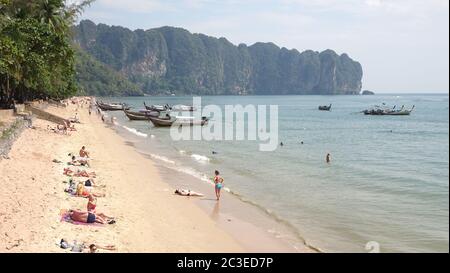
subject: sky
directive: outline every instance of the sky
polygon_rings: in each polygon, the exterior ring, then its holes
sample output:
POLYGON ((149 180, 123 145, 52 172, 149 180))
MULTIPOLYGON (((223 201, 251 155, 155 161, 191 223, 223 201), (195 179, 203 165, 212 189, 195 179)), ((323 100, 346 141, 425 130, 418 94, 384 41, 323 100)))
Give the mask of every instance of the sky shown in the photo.
POLYGON ((256 42, 271 42, 289 49, 321 51, 327 49, 335 50, 339 54, 346 53, 352 58, 362 64, 364 73, 363 80, 363 88, 380 93, 448 93, 449 87, 449 0, 240 0, 96 0, 79 19, 89 19, 97 23, 104 23, 110 25, 118 25, 132 29, 147 29, 164 26, 182 27, 194 33, 201 33, 216 37, 224 37, 236 45, 242 43, 250 45, 256 42))

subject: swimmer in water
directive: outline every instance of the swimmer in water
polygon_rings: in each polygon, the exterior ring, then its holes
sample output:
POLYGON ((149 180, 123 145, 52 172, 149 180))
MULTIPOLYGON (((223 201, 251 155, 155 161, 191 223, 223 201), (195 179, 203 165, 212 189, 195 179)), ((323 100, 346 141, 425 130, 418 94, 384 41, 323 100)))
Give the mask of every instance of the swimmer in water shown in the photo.
POLYGON ((330 153, 327 153, 326 158, 326 162, 329 163, 331 162, 331 157, 330 153))

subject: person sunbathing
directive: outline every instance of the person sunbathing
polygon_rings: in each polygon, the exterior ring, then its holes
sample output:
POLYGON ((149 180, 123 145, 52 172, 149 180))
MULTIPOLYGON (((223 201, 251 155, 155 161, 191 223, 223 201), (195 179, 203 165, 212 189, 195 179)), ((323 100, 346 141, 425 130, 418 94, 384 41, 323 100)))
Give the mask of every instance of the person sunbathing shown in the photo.
POLYGON ((64 126, 66 131, 78 131, 75 129, 75 125, 72 125, 71 127, 70 122, 71 124, 70 120, 64 120, 63 122, 63 126, 64 126))
POLYGON ((87 187, 99 187, 103 188, 107 186, 103 185, 100 185, 95 182, 94 179, 90 178, 84 182, 84 185, 87 187))
POLYGON ((69 168, 64 168, 63 174, 69 176, 73 176, 74 172, 75 171, 73 171, 69 168))
POLYGON ((71 220, 78 222, 84 223, 88 223, 93 224, 91 223, 109 224, 113 224, 116 222, 113 217, 109 217, 101 213, 96 213, 88 212, 77 210, 69 210, 69 215, 71 220))
POLYGON ((71 194, 75 194, 77 189, 76 183, 74 182, 72 178, 70 178, 69 181, 69 187, 63 190, 66 192, 71 194))
POLYGON ((64 127, 61 125, 57 125, 56 127, 52 127, 49 125, 47 125, 47 130, 53 131, 54 133, 63 134, 67 132, 65 130, 64 132, 64 127))
POLYGON ((103 193, 100 193, 92 192, 92 190, 87 187, 85 187, 83 182, 79 182, 77 186, 77 189, 75 195, 80 197, 84 197, 86 198, 92 195, 92 196, 97 197, 103 197, 107 196, 103 193))
MULTIPOLYGON (((97 199, 94 195, 90 194, 88 197, 87 210, 89 212, 96 213, 97 199)), ((111 218, 102 213, 101 215, 102 215, 108 218, 111 218)))
POLYGON ((203 197, 204 195, 200 193, 195 192, 190 190, 181 189, 180 191, 180 189, 176 189, 174 193, 182 196, 194 196, 203 197))
POLYGON ((104 246, 97 244, 90 244, 88 253, 96 253, 98 249, 106 250, 110 251, 114 251, 118 249, 113 245, 108 245, 104 246))
POLYGON ((90 167, 89 163, 87 162, 89 161, 84 158, 78 158, 74 156, 72 156, 71 161, 72 162, 68 162, 68 165, 79 166, 85 166, 90 167))
POLYGON ((63 239, 62 238, 59 244, 62 249, 69 249, 73 252, 77 252, 82 253, 80 252, 89 253, 96 253, 98 249, 113 251, 117 250, 117 248, 113 245, 101 245, 93 243, 90 244, 86 242, 78 243, 75 240, 72 244, 67 241, 69 240, 63 239))
POLYGON ((95 178, 97 173, 93 172, 88 173, 88 172, 84 170, 79 170, 79 168, 76 172, 72 170, 69 168, 64 168, 63 174, 67 176, 73 177, 72 176, 76 177, 80 177, 95 178))
POLYGON ((77 173, 74 174, 74 176, 79 177, 95 178, 96 177, 96 173, 94 172, 90 172, 88 173, 87 171, 83 170, 77 170, 77 173))

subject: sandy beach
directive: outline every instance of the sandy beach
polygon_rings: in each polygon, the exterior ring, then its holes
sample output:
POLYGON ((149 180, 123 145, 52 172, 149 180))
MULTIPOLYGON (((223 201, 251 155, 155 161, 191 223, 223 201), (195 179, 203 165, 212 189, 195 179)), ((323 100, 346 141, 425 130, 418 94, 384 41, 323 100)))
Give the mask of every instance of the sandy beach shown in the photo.
MULTIPOLYGON (((172 188, 162 180, 152 161, 137 152, 103 123, 96 114, 89 115, 87 108, 80 108, 78 112, 82 124, 76 124, 76 131, 66 136, 47 130, 47 126, 55 125, 39 119, 34 120, 35 129, 26 129, 14 144, 8 158, 0 161, 0 182, 2 186, 0 192, 0 252, 69 252, 58 247, 62 238, 67 240, 105 245, 111 244, 117 246, 117 252, 242 252, 246 251, 235 239, 222 229, 202 210, 189 199, 174 195, 172 188), (96 183, 106 186, 97 190, 106 193, 106 197, 98 198, 97 211, 114 216, 118 222, 114 225, 94 226, 75 225, 65 222, 61 222, 60 211, 64 209, 75 209, 86 210, 87 198, 74 197, 64 192, 69 178, 63 175, 63 170, 70 159, 68 153, 77 153, 84 144, 92 157, 91 168, 85 170, 97 172, 96 183), (52 163, 55 158, 64 163, 52 163)), ((57 108, 50 106, 46 111, 65 118, 74 116, 76 106, 72 105, 66 108, 57 108)), ((83 181, 81 177, 74 181, 83 181)))

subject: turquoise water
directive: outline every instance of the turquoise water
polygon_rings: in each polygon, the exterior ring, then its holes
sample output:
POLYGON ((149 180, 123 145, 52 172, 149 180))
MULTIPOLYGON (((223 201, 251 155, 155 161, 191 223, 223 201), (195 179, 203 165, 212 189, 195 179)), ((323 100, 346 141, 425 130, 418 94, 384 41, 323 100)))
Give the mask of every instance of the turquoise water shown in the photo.
MULTIPOLYGON (((240 104, 269 105, 279 105, 279 138, 285 145, 272 152, 259 152, 258 147, 259 142, 249 141, 172 141, 168 129, 155 127, 144 121, 129 122, 122 112, 107 113, 116 117, 121 125, 139 132, 137 136, 155 160, 197 178, 199 183, 204 183, 216 168, 220 170, 225 178, 226 186, 239 198, 262 208, 295 228, 308 243, 324 251, 339 252, 364 252, 367 241, 378 242, 382 252, 449 252, 449 96, 439 95, 318 96, 252 96, 202 97, 203 105, 216 104, 220 106, 240 104), (358 112, 373 105, 382 103, 416 108, 411 116, 365 116, 358 112), (333 103, 332 112, 318 111, 316 106, 333 103), (331 164, 325 164, 325 155, 329 152, 332 158, 331 164)), ((192 97, 159 97, 131 98, 108 98, 103 100, 121 101, 140 109, 144 100, 149 104, 192 104, 192 97)))

